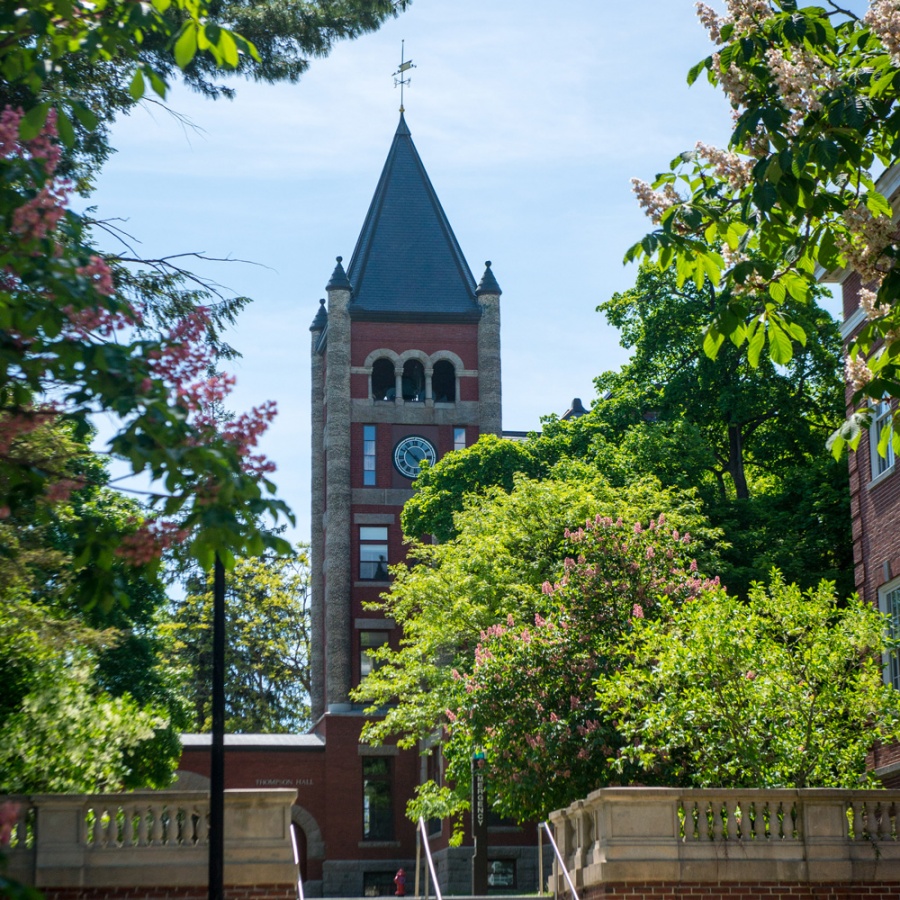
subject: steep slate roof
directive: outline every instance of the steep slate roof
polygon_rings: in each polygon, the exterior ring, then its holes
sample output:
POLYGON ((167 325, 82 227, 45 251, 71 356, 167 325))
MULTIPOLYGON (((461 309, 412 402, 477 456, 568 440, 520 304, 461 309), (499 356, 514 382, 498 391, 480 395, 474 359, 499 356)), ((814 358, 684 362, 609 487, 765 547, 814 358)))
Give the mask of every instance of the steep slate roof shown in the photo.
POLYGON ((475 298, 475 281, 411 138, 403 113, 347 272, 353 291, 349 311, 353 319, 380 321, 426 321, 449 322, 478 321, 480 310, 475 298))

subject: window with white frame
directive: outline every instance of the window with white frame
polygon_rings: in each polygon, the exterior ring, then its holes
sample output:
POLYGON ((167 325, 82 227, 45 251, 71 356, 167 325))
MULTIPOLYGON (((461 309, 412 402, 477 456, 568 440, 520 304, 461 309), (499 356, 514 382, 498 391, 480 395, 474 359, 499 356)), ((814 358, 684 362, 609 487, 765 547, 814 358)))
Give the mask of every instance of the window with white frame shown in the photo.
POLYGON ((376 482, 376 425, 366 425, 362 427, 364 431, 363 452, 363 484, 366 486, 374 486, 376 482))
POLYGON ((467 445, 466 442, 466 429, 463 427, 454 427, 454 450, 458 450, 465 449, 467 445))
POLYGON ((388 570, 388 528, 384 526, 360 526, 359 533, 360 580, 387 581, 389 577, 388 570))
MULTIPOLYGON (((879 589, 879 608, 887 617, 888 638, 892 642, 900 642, 900 579, 896 579, 879 589)), ((900 648, 888 650, 884 655, 884 674, 885 682, 900 690, 900 648)))
POLYGON ((389 642, 389 631, 372 631, 364 630, 359 632, 360 653, 359 657, 360 667, 360 679, 362 680, 379 667, 380 663, 373 657, 373 651, 389 642))
POLYGON ((892 409, 889 399, 883 399, 875 408, 875 413, 870 429, 870 449, 872 480, 876 479, 893 468, 895 459, 890 437, 892 409), (886 426, 890 432, 887 442, 886 452, 883 457, 879 452, 878 447, 882 432, 886 426))

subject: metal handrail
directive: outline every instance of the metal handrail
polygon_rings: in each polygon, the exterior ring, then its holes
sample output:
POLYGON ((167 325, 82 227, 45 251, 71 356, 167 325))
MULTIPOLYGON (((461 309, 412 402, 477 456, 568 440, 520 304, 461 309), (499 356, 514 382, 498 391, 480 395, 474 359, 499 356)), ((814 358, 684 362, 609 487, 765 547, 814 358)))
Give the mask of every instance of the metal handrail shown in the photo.
POLYGON ((568 870, 550 829, 549 823, 545 821, 540 824, 545 830, 553 848, 559 866, 567 882, 574 900, 579 900, 575 887, 569 874, 568 870))
POLYGON ((443 900, 442 895, 437 878, 430 847, 425 821, 423 817, 419 817, 419 826, 426 855, 427 862, 434 888, 437 900, 443 900))
POLYGON ((298 844, 297 837, 295 829, 292 824, 290 830, 294 859, 297 870, 297 880, 298 900, 305 900, 304 893, 298 844))

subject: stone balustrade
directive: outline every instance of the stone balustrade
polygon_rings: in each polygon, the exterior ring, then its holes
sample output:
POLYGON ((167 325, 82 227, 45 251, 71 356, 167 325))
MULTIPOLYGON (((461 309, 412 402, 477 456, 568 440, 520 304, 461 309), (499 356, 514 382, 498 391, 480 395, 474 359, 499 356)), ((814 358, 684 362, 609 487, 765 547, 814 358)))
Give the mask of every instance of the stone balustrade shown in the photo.
MULTIPOLYGON (((771 896, 806 896, 798 885, 832 886, 822 896, 832 896, 834 885, 863 886, 866 896, 899 896, 900 892, 900 791, 858 791, 827 789, 783 790, 690 790, 659 788, 613 788, 599 790, 550 817, 563 860, 582 899, 623 895, 662 896, 675 885, 713 885, 711 897, 754 896, 753 891, 769 884, 764 893, 771 896)), ((554 871, 555 889, 561 898, 569 892, 561 872, 554 871)), ((845 896, 857 896, 854 888, 845 896)))
MULTIPOLYGON (((104 890, 138 886, 144 889, 200 887, 207 884, 209 837, 209 796, 206 792, 147 791, 143 792, 88 795, 42 795, 4 798, 19 803, 18 818, 7 853, 9 874, 20 881, 40 888, 51 897, 56 889, 90 889, 84 896, 105 897, 104 890)), ((231 886, 269 886, 271 896, 296 896, 297 873, 291 835, 291 805, 297 793, 292 789, 226 791, 225 801, 225 884, 231 886)))

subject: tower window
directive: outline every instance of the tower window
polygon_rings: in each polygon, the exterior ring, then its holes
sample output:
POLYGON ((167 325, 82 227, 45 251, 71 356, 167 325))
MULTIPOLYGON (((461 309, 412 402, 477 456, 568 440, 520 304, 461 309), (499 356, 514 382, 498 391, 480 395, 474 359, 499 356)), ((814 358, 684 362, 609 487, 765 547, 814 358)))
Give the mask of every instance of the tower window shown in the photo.
POLYGON ((388 643, 390 633, 386 631, 359 631, 360 649, 360 679, 362 680, 378 667, 379 663, 373 658, 371 651, 388 643))
POLYGON ((463 427, 454 427, 454 450, 458 450, 465 449, 467 445, 466 442, 466 429, 463 427))
POLYGON ((360 572, 360 580, 387 581, 389 577, 388 570, 388 528, 377 526, 361 526, 359 530, 360 572))
POLYGON ((394 363, 388 358, 379 358, 373 365, 371 378, 372 396, 375 401, 393 401, 396 396, 396 385, 394 363))
POLYGON ((433 395, 435 402, 456 402, 456 378, 455 369, 452 363, 446 360, 439 360, 434 366, 432 379, 433 389, 433 395))
POLYGON ((425 402, 425 374, 423 364, 417 358, 405 361, 402 378, 402 392, 404 401, 419 402, 425 402))
POLYGON ((367 486, 372 486, 376 484, 376 426, 372 425, 364 425, 363 430, 363 484, 367 486))
POLYGON ((393 836, 392 775, 390 757, 366 757, 362 759, 363 771, 363 840, 391 840, 393 836))

